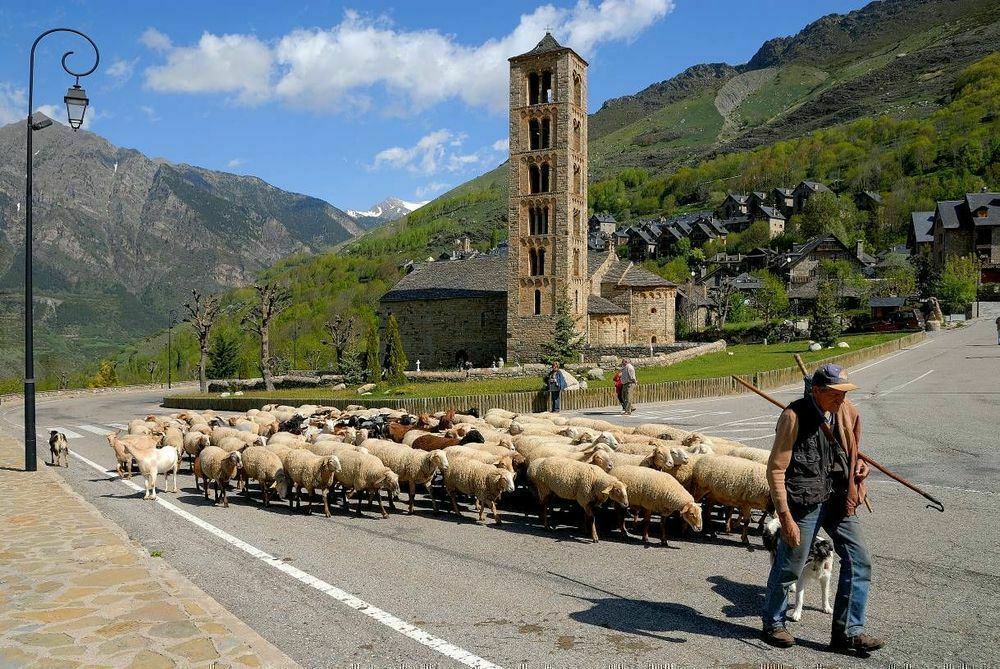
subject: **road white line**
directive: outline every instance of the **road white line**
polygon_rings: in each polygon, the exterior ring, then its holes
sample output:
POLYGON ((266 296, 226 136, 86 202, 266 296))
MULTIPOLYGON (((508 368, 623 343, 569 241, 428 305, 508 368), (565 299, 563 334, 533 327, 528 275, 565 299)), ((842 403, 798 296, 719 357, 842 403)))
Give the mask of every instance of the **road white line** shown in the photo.
POLYGON ((69 439, 74 439, 83 438, 83 435, 80 434, 66 428, 58 427, 47 427, 46 430, 50 431, 55 430, 63 433, 69 439))
MULTIPOLYGON (((501 667, 444 640, 434 636, 409 623, 293 566, 249 544, 159 497, 156 502, 161 506, 275 569, 320 592, 403 635, 457 662, 476 669, 502 669, 501 667)), ((116 474, 110 473, 102 466, 71 450, 71 455, 105 475, 110 479, 118 478, 116 474)), ((128 480, 120 480, 132 490, 143 491, 142 487, 128 480)))
POLYGON ((109 434, 114 431, 106 428, 99 427, 90 425, 79 425, 77 428, 85 431, 102 436, 109 434))
POLYGON ((893 392, 897 391, 922 379, 931 374, 935 370, 930 370, 918 377, 909 381, 882 392, 878 392, 873 395, 873 398, 880 398, 893 392))
POLYGON ((122 430, 128 429, 128 426, 124 424, 116 423, 108 423, 108 425, 112 427, 117 429, 122 430))
POLYGON ((770 428, 756 427, 752 428, 748 428, 726 429, 713 431, 713 433, 718 434, 728 433, 749 432, 759 432, 765 429, 773 429, 773 424, 770 428))
POLYGON ((904 354, 931 342, 927 340, 912 347, 900 351, 892 355, 880 359, 868 365, 851 371, 851 373, 856 374, 889 360, 904 354))
POLYGON ((774 416, 771 414, 767 414, 765 415, 755 416, 714 425, 705 426, 692 431, 701 432, 731 425, 743 424, 746 421, 756 420, 764 418, 770 418, 774 416))
POLYGON ((775 433, 754 437, 741 438, 740 441, 744 442, 757 440, 764 439, 773 439, 775 433))

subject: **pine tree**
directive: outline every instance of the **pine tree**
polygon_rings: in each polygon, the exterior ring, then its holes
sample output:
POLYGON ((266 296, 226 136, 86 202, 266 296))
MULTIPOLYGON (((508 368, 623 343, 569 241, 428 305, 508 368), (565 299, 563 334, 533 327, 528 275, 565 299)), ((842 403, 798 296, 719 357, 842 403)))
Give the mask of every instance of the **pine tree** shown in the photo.
POLYGON ((380 358, 380 342, 378 329, 378 325, 373 325, 369 331, 366 341, 367 373, 367 378, 368 382, 377 384, 381 382, 382 368, 380 358))
POLYGON ((403 346, 397 320, 394 314, 390 314, 386 327, 386 357, 389 383, 393 385, 402 385, 406 383, 405 371, 408 363, 403 346))
POLYGON ((558 362, 562 365, 575 361, 579 358, 580 344, 582 337, 576 330, 574 318, 570 311, 569 301, 565 293, 556 301, 556 320, 554 333, 552 339, 542 343, 542 349, 545 354, 547 362, 558 362))
POLYGON ((235 377, 238 370, 238 359, 240 351, 239 344, 236 338, 228 336, 224 333, 220 333, 213 339, 212 346, 208 353, 208 360, 207 375, 213 379, 229 379, 235 377))
POLYGON ((817 298, 813 309, 811 334, 813 339, 822 344, 828 346, 833 345, 842 332, 842 327, 839 309, 839 301, 836 284, 832 281, 826 280, 819 283, 817 298))

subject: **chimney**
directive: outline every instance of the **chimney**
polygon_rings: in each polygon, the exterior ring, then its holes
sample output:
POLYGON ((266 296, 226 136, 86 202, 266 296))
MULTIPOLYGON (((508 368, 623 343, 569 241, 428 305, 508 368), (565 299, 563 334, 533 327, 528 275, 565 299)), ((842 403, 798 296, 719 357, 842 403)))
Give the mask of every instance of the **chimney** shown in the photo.
POLYGON ((859 239, 856 243, 856 256, 859 260, 863 257, 864 251, 864 241, 859 239))

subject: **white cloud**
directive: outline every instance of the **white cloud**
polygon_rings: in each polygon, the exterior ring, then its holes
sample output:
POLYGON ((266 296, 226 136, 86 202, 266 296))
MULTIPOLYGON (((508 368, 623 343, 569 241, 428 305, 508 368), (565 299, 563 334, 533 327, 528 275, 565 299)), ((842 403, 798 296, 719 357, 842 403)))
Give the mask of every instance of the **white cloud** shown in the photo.
POLYGON ((106 69, 106 74, 113 79, 116 85, 121 85, 127 82, 132 76, 136 65, 139 59, 137 58, 130 61, 121 59, 117 59, 106 69))
POLYGON ((172 47, 172 43, 169 37, 163 33, 151 27, 144 31, 139 40, 145 47, 158 51, 167 51, 172 47))
POLYGON ((140 105, 139 108, 146 116, 150 122, 156 122, 162 119, 158 115, 154 107, 147 105, 140 105))
POLYGON ((499 140, 498 140, 492 144, 492 149, 497 152, 509 152, 509 138, 504 138, 499 140))
POLYGON ((508 57, 530 50, 549 26, 556 38, 588 58, 601 42, 632 39, 673 9, 674 0, 603 0, 595 6, 588 0, 579 0, 573 8, 563 9, 546 4, 521 17, 516 27, 507 35, 475 45, 460 44, 454 37, 434 30, 398 30, 388 19, 368 17, 349 9, 340 23, 328 29, 314 28, 293 30, 269 47, 252 35, 203 35, 196 46, 174 47, 168 37, 151 28, 141 38, 148 47, 166 52, 167 63, 146 70, 146 83, 155 90, 185 92, 240 92, 245 101, 270 93, 292 106, 322 111, 358 111, 372 107, 372 89, 384 88, 391 101, 383 106, 388 113, 411 113, 454 97, 472 106, 500 111, 507 107, 508 57))
POLYGON ((155 91, 196 93, 207 92, 235 92, 242 103, 257 103, 270 96, 270 81, 272 65, 272 53, 268 47, 254 36, 234 35, 218 36, 205 32, 196 46, 188 47, 172 47, 166 50, 167 64, 146 68, 146 84, 155 91))
POLYGON ((450 183, 440 182, 434 182, 415 188, 415 194, 418 198, 440 193, 450 187, 450 183))
POLYGON ((429 175, 445 172, 462 172, 475 167, 486 167, 495 157, 490 147, 471 152, 461 152, 462 145, 467 138, 466 133, 458 133, 445 129, 440 129, 424 136, 411 147, 390 147, 377 153, 370 168, 375 170, 385 167, 393 169, 405 169, 411 173, 429 175))
POLYGON ((26 95, 26 91, 20 88, 16 88, 8 83, 0 83, 0 125, 5 125, 17 121, 25 119, 26 95))
POLYGON ((238 158, 234 158, 229 160, 227 164, 227 168, 237 168, 242 166, 246 162, 243 160, 238 158))

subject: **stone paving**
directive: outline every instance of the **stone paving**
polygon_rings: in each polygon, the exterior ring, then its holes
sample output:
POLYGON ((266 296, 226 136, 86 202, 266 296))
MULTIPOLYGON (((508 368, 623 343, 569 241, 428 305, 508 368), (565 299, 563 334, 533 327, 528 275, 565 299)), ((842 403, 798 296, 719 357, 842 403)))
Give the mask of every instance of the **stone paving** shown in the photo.
MULTIPOLYGON (((299 666, 167 564, 127 538, 123 531, 67 486, 55 471, 41 463, 37 472, 23 472, 23 446, 0 435, 0 668, 121 667, 152 669, 179 667, 293 667, 299 666)), ((72 459, 70 466, 85 466, 72 459)))

